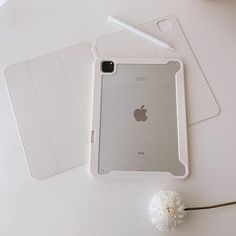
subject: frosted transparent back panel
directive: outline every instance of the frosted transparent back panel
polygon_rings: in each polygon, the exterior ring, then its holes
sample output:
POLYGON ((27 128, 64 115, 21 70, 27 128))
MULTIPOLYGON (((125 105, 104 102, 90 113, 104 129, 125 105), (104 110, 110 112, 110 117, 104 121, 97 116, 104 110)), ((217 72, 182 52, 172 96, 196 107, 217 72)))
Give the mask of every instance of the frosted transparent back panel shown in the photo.
POLYGON ((104 74, 102 78, 101 120, 100 133, 99 170, 99 174, 107 174, 113 171, 158 171, 169 172, 175 175, 185 175, 185 166, 179 161, 178 150, 177 116, 176 109, 176 99, 175 76, 176 72, 180 69, 180 64, 176 61, 172 61, 166 64, 136 64, 117 64, 115 74, 104 74))

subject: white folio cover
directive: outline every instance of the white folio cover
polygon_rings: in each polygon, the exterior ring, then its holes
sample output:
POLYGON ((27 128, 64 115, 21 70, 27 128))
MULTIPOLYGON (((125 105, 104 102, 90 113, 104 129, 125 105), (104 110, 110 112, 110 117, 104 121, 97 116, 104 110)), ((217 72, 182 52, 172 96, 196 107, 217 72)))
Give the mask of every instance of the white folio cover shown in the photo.
POLYGON ((187 115, 187 123, 190 125, 215 116, 219 113, 219 108, 215 99, 201 70, 199 65, 183 33, 177 20, 174 16, 168 16, 166 17, 158 18, 149 22, 136 26, 141 30, 168 43, 176 49, 173 51, 161 47, 126 30, 122 30, 114 33, 97 38, 95 43, 98 53, 101 58, 107 58, 111 57, 124 58, 178 58, 184 63, 186 91, 187 115))
POLYGON ((8 86, 19 129, 22 139, 30 170, 33 177, 40 179, 56 174, 89 161, 92 102, 93 80, 93 57, 88 43, 83 43, 70 47, 33 59, 7 67, 5 71, 8 86))
MULTIPOLYGON (((164 59, 143 59, 121 58, 105 58, 101 59, 98 59, 95 64, 94 97, 93 110, 91 157, 91 173, 96 176, 149 176, 164 178, 169 178, 182 179, 187 177, 189 173, 188 161, 186 111, 183 66, 182 62, 178 60, 164 59), (105 103, 108 104, 114 105, 114 109, 119 109, 117 117, 116 112, 111 110, 110 112, 115 114, 116 118, 114 120, 114 115, 109 115, 108 110, 104 110, 104 102, 102 99, 104 92, 104 87, 102 87, 106 73, 101 71, 101 62, 106 60, 113 61, 115 64, 115 71, 109 75, 112 76, 118 73, 118 67, 125 65, 130 66, 134 65, 143 67, 153 65, 162 65, 166 66, 170 63, 178 62, 180 66, 179 70, 174 75, 176 103, 176 116, 171 117, 175 120, 177 131, 177 160, 175 156, 168 156, 160 152, 153 153, 153 151, 149 150, 147 155, 151 155, 144 158, 145 163, 135 158, 131 152, 127 150, 128 156, 120 156, 120 148, 123 150, 135 147, 137 150, 136 142, 132 143, 126 143, 124 149, 117 143, 119 155, 116 155, 113 150, 114 155, 106 157, 105 161, 114 160, 114 169, 109 168, 108 172, 101 171, 102 159, 104 165, 104 160, 101 156, 102 143, 103 133, 102 135, 103 113, 107 117, 106 121, 111 123, 106 127, 107 137, 111 138, 117 135, 116 128, 110 128, 113 127, 118 127, 126 132, 132 132, 134 136, 134 140, 140 130, 133 132, 126 127, 135 127, 129 118, 133 110, 133 105, 130 106, 128 101, 124 103, 122 102, 115 107, 114 100, 110 101, 110 96, 103 98, 106 99, 105 103), (129 167, 122 165, 124 169, 120 169, 121 166, 118 163, 122 159, 127 161, 129 167), (120 106, 126 106, 121 114, 119 108, 120 106), (159 169, 154 171, 152 166, 154 165, 159 169), (180 164, 184 169, 178 169, 180 164), (146 166, 139 166, 141 162, 146 166), (120 127, 120 124, 124 124, 124 127, 120 127), (123 114, 126 121, 124 123, 123 114), (139 168, 145 168, 140 171, 139 168), (128 115, 124 114, 123 112, 127 113, 128 115), (118 164, 118 171, 116 168, 118 164), (173 168, 173 163, 175 163, 173 168)), ((158 140, 162 139, 165 140, 166 135, 162 128, 157 130, 153 126, 149 129, 151 138, 158 146, 158 140), (154 129, 156 131, 150 131, 154 129)), ((162 75, 161 69, 157 75, 156 80, 160 79, 160 81, 164 80, 168 81, 173 72, 171 69, 164 78, 157 76, 162 75)), ((169 104, 167 100, 167 103, 161 103, 157 106, 162 110, 158 111, 161 118, 162 111, 166 115, 166 111, 173 108, 167 107, 162 104, 169 104)), ((127 85, 123 84, 124 80, 125 74, 120 77, 123 81, 121 85, 131 88, 129 80, 127 80, 127 85)), ((141 100, 135 95, 137 91, 134 89, 133 98, 131 94, 130 100, 141 100)), ((146 75, 142 73, 143 77, 150 77, 150 75, 146 75)), ((103 147, 109 145, 110 139, 109 142, 105 143, 103 147)), ((111 88, 111 83, 107 88, 107 89, 111 88)), ((117 98, 120 102, 120 94, 117 98)), ((171 149, 174 147, 170 146, 167 148, 171 149)), ((120 79, 115 76, 115 80, 120 79)), ((124 136, 128 136, 128 133, 124 134, 124 136)), ((155 123, 159 122, 157 118, 155 123)), ((141 126, 147 128, 149 125, 145 126, 141 126)), ((169 145, 169 141, 167 141, 167 146, 169 145)), ((149 148, 152 148, 151 143, 149 148)), ((154 100, 152 103, 156 104, 154 100)), ((147 142, 145 145, 149 145, 147 142)), ((141 97, 142 102, 144 101, 141 97)))

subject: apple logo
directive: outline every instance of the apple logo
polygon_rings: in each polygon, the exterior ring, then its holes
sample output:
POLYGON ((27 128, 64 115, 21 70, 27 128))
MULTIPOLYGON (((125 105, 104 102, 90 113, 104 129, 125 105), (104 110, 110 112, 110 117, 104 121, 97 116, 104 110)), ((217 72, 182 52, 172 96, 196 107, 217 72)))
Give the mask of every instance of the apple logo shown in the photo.
POLYGON ((147 114, 146 116, 147 109, 144 109, 144 105, 143 105, 139 108, 141 109, 136 109, 134 112, 134 116, 137 122, 138 121, 146 121, 148 117, 147 118, 147 114))

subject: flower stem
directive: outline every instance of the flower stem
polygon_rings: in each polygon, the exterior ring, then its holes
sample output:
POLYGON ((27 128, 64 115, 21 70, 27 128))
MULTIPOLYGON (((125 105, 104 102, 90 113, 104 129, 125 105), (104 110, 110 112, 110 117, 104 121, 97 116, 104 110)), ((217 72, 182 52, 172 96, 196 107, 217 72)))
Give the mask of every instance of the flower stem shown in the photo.
POLYGON ((232 205, 236 204, 236 201, 231 201, 233 202, 230 202, 219 204, 207 206, 199 207, 195 207, 185 208, 184 211, 188 211, 199 210, 209 209, 221 207, 232 205))

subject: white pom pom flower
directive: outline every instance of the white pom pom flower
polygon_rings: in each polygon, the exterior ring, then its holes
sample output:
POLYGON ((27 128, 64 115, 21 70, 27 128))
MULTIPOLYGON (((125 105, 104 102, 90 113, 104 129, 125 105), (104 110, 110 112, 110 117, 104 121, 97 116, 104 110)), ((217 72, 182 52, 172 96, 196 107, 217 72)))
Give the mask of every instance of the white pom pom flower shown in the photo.
POLYGON ((182 199, 179 193, 178 193, 174 191, 161 191, 153 197, 150 203, 149 210, 149 211, 151 218, 152 224, 158 229, 163 232, 172 231, 176 229, 179 225, 183 223, 186 212, 184 211, 185 207, 182 199))

